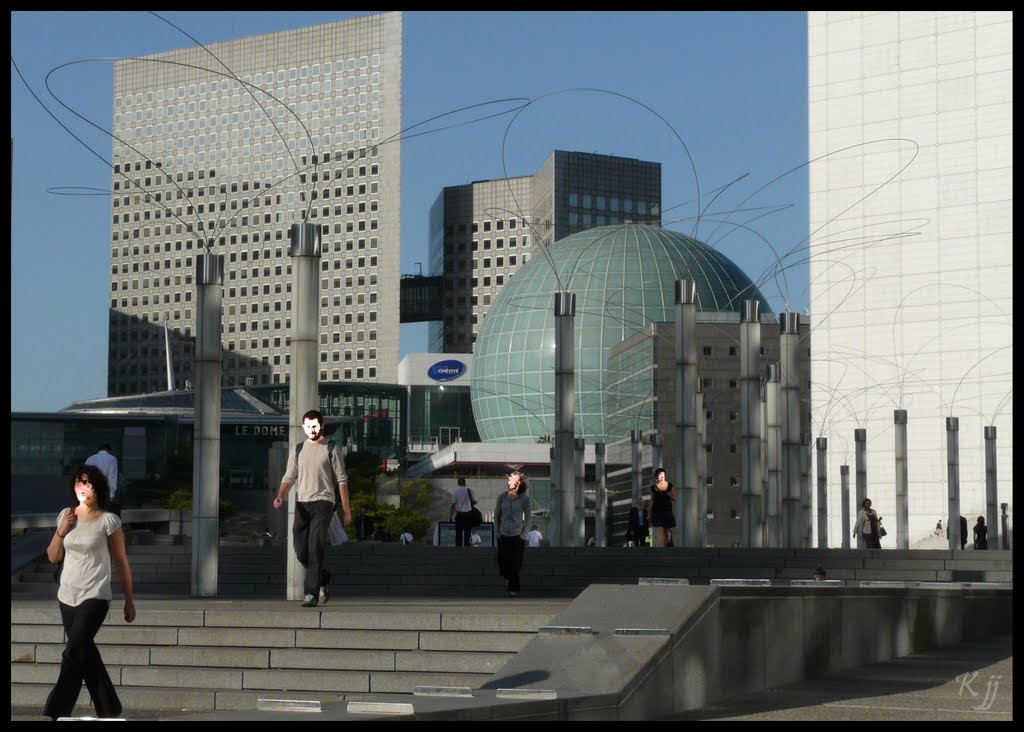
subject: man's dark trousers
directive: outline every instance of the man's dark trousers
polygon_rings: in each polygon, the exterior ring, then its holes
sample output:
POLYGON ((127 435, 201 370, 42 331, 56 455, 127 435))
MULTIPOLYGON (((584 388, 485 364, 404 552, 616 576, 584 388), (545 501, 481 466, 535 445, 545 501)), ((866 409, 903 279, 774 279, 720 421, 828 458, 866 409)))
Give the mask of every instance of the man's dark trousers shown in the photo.
POLYGON ((471 546, 470 537, 472 525, 471 512, 457 512, 455 516, 455 546, 471 546))
POLYGON ((326 552, 329 541, 329 528, 335 505, 327 501, 297 502, 293 527, 293 541, 297 559, 305 569, 304 594, 317 596, 319 587, 329 585, 330 576, 326 569, 326 552))

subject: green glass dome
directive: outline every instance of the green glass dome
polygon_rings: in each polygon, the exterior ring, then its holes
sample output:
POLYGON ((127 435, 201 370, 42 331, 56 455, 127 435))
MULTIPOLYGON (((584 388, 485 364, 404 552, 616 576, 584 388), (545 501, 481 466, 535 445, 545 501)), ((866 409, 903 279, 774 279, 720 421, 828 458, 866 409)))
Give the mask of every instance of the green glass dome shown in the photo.
POLYGON ((504 286, 490 309, 475 345, 470 398, 481 441, 535 442, 539 437, 554 434, 554 294, 561 290, 575 294, 575 403, 576 435, 590 442, 606 440, 605 419, 606 366, 610 348, 652 322, 675 321, 675 282, 688 275, 696 281, 699 305, 701 311, 740 311, 744 299, 759 299, 762 313, 772 312, 761 292, 733 262, 710 247, 681 233, 653 226, 621 225, 594 228, 568 236, 533 256, 504 286))

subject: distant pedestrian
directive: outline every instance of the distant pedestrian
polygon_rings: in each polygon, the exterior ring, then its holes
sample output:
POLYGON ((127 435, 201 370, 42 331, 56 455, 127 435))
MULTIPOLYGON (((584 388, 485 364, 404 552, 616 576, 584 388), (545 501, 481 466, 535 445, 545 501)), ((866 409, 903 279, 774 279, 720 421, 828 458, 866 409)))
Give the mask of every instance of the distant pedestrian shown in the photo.
POLYGON ((482 540, 478 532, 477 527, 472 527, 470 537, 470 546, 476 548, 480 547, 482 543, 482 540))
POLYGON ((86 459, 85 464, 99 468, 105 475, 109 487, 110 501, 108 510, 120 517, 121 513, 121 496, 117 494, 119 481, 118 460, 113 454, 112 449, 109 443, 104 443, 99 446, 98 452, 86 459))
POLYGON ((543 535, 535 524, 532 526, 530 531, 527 536, 528 547, 542 547, 543 535))
POLYGON ((98 715, 102 718, 119 717, 122 705, 94 640, 107 616, 111 599, 111 564, 117 567, 125 599, 123 613, 126 622, 131 623, 136 619, 132 577, 126 554, 124 535, 120 518, 108 510, 110 497, 105 475, 97 466, 83 465, 72 473, 71 495, 75 505, 59 513, 57 529, 47 549, 47 557, 52 564, 63 563, 59 578, 58 605, 67 641, 62 657, 58 680, 46 700, 43 713, 55 720, 72 715, 84 681, 98 715))
POLYGON ((368 515, 365 507, 360 507, 355 520, 356 532, 356 537, 357 541, 371 540, 373 533, 373 523, 368 515))
POLYGON ((675 527, 673 504, 676 498, 674 487, 666 478, 666 471, 662 468, 658 468, 655 472, 655 482, 651 488, 652 501, 650 511, 650 524, 658 529, 658 546, 667 548, 670 544, 670 529, 675 527))
POLYGON ((527 485, 525 477, 518 471, 512 471, 507 477, 507 491, 498 496, 494 514, 494 524, 499 533, 497 559, 501 576, 505 578, 507 594, 511 597, 519 596, 520 588, 520 575, 527 535, 526 526, 532 512, 530 497, 526 495, 527 485))
POLYGON ((863 537, 867 548, 872 549, 880 549, 878 514, 871 508, 872 504, 871 499, 865 498, 862 504, 862 509, 858 514, 853 534, 855 539, 858 533, 863 537))
POLYGON ((816 581, 825 581, 826 577, 826 571, 822 565, 819 565, 814 572, 813 579, 816 581))
POLYGON ((650 532, 650 523, 647 510, 643 496, 638 496, 636 500, 636 505, 630 508, 626 537, 627 542, 632 542, 633 546, 638 547, 645 545, 650 532))
POLYGON ((987 539, 987 527, 983 516, 979 516, 973 530, 974 544, 974 548, 978 550, 988 550, 987 539))
POLYGON ((335 511, 335 491, 340 496, 343 512, 343 523, 348 526, 352 522, 346 473, 341 452, 323 436, 324 421, 320 411, 310 410, 303 415, 303 429, 308 438, 290 453, 286 471, 273 504, 278 511, 283 505, 292 485, 296 485, 297 497, 292 532, 296 558, 305 569, 303 607, 314 607, 328 602, 331 575, 326 568, 326 556, 331 518, 335 511))
POLYGON ((449 520, 455 521, 455 546, 470 546, 470 532, 473 526, 473 509, 476 503, 471 491, 466 485, 465 477, 458 477, 457 486, 453 492, 450 509, 449 520))
POLYGON ((960 540, 961 550, 965 550, 968 536, 968 523, 966 517, 961 515, 959 523, 960 525, 960 540))
POLYGON ((412 535, 408 528, 404 528, 402 533, 400 535, 400 543, 403 545, 407 545, 412 544, 414 540, 412 535))

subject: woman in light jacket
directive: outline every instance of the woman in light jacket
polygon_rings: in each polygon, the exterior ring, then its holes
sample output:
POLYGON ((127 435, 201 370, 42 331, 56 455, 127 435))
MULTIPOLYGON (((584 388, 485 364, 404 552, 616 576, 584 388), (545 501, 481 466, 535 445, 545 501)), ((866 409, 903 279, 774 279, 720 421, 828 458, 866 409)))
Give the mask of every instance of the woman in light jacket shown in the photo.
POLYGON ((874 549, 881 549, 879 535, 879 518, 877 514, 871 507, 871 499, 865 498, 862 504, 862 508, 858 514, 854 530, 854 539, 859 533, 863 536, 867 548, 874 549))
POLYGON ((512 471, 507 478, 507 491, 498 497, 494 513, 494 524, 498 532, 498 544, 497 557, 500 574, 506 581, 506 592, 511 597, 517 597, 520 591, 520 574, 526 541, 527 527, 531 514, 531 498, 526 494, 527 482, 519 471, 512 471))

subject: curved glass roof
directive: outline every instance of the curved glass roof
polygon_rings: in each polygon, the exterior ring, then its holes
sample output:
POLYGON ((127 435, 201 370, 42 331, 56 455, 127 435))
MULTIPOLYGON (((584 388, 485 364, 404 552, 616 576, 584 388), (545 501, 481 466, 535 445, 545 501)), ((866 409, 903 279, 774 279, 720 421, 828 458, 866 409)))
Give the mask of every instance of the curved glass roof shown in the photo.
POLYGON ((575 401, 576 435, 591 441, 605 441, 605 374, 609 348, 652 323, 675 321, 675 282, 688 274, 696 281, 700 311, 740 311, 744 299, 760 300, 762 314, 772 310, 756 286, 733 262, 709 246, 680 233, 653 226, 621 225, 594 228, 574 234, 535 254, 505 285, 488 313, 475 345, 471 404, 482 440, 531 442, 554 433, 554 292, 567 291, 576 295, 575 340, 575 401))

